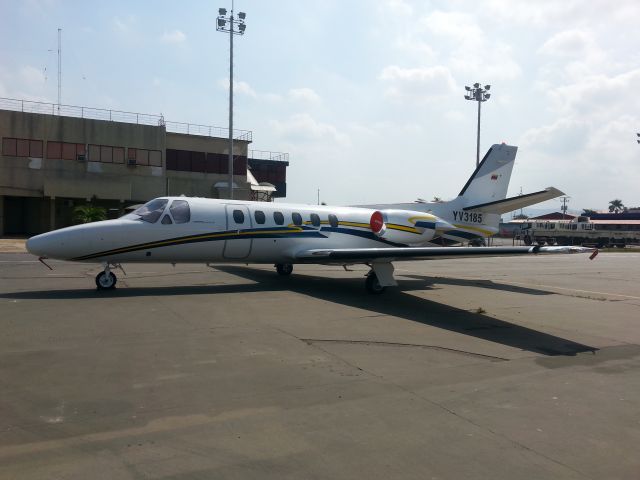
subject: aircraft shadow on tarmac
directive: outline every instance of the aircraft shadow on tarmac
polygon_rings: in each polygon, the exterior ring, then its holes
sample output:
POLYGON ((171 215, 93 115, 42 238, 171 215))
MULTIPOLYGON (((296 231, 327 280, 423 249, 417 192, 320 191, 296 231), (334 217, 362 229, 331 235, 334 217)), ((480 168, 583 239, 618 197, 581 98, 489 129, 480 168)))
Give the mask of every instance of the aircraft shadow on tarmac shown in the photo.
MULTIPOLYGON (((429 277, 416 277, 420 280, 400 280, 400 289, 390 288, 382 296, 365 295, 362 279, 326 279, 316 276, 298 275, 294 277, 274 279, 272 272, 259 269, 224 265, 216 266, 218 270, 256 281, 262 284, 285 283, 288 290, 331 302, 408 320, 524 350, 549 356, 560 355, 573 355, 584 352, 596 352, 597 348, 585 345, 494 318, 414 296, 404 292, 412 290, 427 290, 434 283, 434 279, 429 277)), ((542 290, 520 289, 521 293, 543 294, 542 290)), ((512 286, 492 284, 510 290, 512 286)), ((437 283, 445 283, 442 278, 438 278, 437 283)))
POLYGON ((415 280, 400 280, 400 288, 390 288, 384 295, 376 296, 365 293, 362 277, 328 279, 315 275, 295 274, 291 277, 282 277, 271 271, 243 266, 216 265, 216 270, 256 282, 249 284, 235 284, 153 287, 126 287, 106 292, 86 289, 68 290, 29 291, 0 294, 0 298, 25 299, 59 299, 120 298, 147 296, 191 295, 225 293, 244 293, 286 290, 334 303, 370 311, 375 313, 404 319, 547 356, 574 355, 584 352, 596 352, 597 348, 552 335, 478 313, 453 307, 406 293, 413 290, 429 290, 436 284, 466 285, 510 291, 525 294, 541 295, 550 293, 539 290, 472 280, 461 280, 439 277, 410 276, 415 280))
MULTIPOLYGON (((466 286, 489 289, 517 293, 532 295, 553 295, 554 293, 549 291, 514 285, 496 283, 490 280, 474 279, 463 279, 444 277, 439 277, 425 276, 413 274, 398 274, 404 278, 411 278, 422 281, 426 285, 431 287, 435 284, 462 286, 466 286)), ((401 287, 406 282, 401 282, 401 287)))

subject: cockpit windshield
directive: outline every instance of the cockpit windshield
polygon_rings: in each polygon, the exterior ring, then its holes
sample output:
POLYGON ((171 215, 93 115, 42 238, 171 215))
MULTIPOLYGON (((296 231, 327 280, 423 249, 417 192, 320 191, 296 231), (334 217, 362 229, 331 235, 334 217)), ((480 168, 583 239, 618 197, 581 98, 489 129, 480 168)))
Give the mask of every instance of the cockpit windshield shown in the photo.
POLYGON ((155 199, 121 218, 136 220, 141 220, 150 223, 155 223, 161 216, 168 202, 168 199, 155 199))

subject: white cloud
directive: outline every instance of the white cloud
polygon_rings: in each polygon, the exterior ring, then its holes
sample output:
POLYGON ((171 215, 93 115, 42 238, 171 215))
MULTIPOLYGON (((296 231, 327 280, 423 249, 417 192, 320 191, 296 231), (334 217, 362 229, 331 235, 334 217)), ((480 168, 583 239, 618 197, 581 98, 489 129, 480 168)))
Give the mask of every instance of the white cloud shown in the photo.
POLYGON ((293 101, 300 102, 304 102, 312 104, 317 104, 321 103, 321 99, 319 95, 311 88, 304 87, 302 88, 297 88, 289 90, 288 94, 289 98, 293 101))
POLYGON ((555 56, 571 57, 582 56, 588 53, 593 47, 593 39, 590 34, 582 30, 574 30, 561 31, 548 39, 538 51, 538 52, 546 55, 555 56))
POLYGON ((395 65, 391 65, 384 68, 379 77, 387 86, 385 93, 388 97, 396 99, 413 101, 417 100, 422 101, 427 101, 450 93, 455 90, 455 82, 449 70, 443 66, 411 68, 403 68, 395 65))
MULTIPOLYGON (((234 94, 246 95, 250 97, 257 98, 258 94, 247 82, 243 81, 234 80, 234 94)), ((229 79, 220 79, 217 84, 222 88, 228 91, 229 87, 229 79)))
POLYGON ((457 42, 466 43, 471 43, 476 42, 482 39, 484 35, 482 30, 476 23, 471 15, 459 12, 451 12, 435 11, 420 21, 434 34, 448 37, 457 42))
POLYGON ((117 16, 113 18, 113 23, 116 29, 122 32, 126 32, 132 29, 135 22, 135 17, 132 15, 128 15, 124 17, 117 16))
POLYGON ((186 35, 182 31, 178 30, 174 30, 170 32, 164 32, 161 38, 161 42, 168 44, 180 44, 186 42, 186 35))
POLYGON ((318 140, 335 142, 343 146, 350 144, 349 138, 345 133, 341 132, 333 125, 320 122, 316 120, 308 114, 295 114, 285 121, 272 120, 270 124, 277 134, 292 141, 314 141, 318 140))

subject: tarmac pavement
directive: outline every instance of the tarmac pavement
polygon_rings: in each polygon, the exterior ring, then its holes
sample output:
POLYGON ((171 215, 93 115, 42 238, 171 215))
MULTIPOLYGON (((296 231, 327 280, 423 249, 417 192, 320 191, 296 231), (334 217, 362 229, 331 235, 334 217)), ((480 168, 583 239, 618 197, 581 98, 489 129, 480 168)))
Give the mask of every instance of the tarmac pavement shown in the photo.
POLYGON ((364 267, 343 268, 297 265, 291 278, 279 277, 271 266, 229 266, 125 264, 114 292, 96 292, 94 281, 98 266, 51 261, 53 272, 25 253, 0 253, 0 478, 39 479, 361 478, 386 479, 640 478, 640 253, 602 253, 592 262, 584 255, 438 260, 395 264, 400 287, 375 297, 364 292, 364 267))

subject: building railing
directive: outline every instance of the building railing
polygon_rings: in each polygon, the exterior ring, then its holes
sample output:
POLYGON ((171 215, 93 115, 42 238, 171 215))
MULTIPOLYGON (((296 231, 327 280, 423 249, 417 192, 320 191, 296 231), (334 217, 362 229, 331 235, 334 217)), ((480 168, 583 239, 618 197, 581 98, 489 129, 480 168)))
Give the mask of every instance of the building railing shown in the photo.
POLYGON ((258 150, 249 150, 248 159, 265 160, 276 161, 289 162, 289 153, 277 152, 258 150))
MULTIPOLYGON (((74 106, 0 97, 0 109, 30 113, 54 115, 87 119, 129 123, 141 125, 161 126, 165 128, 167 132, 214 137, 228 138, 228 128, 178 122, 166 121, 162 115, 158 115, 111 110, 80 106, 74 106)), ((235 140, 252 142, 252 131, 233 129, 235 140)))

